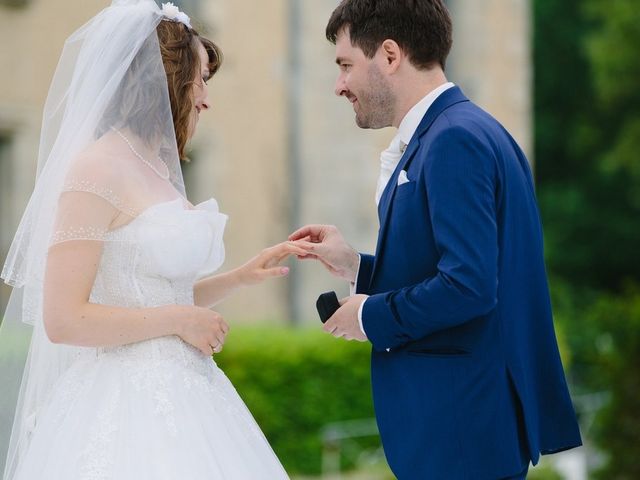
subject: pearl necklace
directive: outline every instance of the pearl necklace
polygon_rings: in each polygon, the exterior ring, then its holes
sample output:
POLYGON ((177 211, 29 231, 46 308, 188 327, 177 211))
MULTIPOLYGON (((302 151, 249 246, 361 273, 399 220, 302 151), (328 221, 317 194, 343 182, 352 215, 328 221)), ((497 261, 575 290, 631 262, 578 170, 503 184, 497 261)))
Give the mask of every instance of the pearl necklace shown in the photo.
POLYGON ((161 162, 165 169, 164 173, 160 172, 157 168, 136 151, 132 144, 126 136, 115 127, 111 126, 111 130, 118 134, 126 143, 134 155, 138 158, 163 180, 168 180, 170 176, 169 170, 166 164, 158 157, 158 160, 161 162))

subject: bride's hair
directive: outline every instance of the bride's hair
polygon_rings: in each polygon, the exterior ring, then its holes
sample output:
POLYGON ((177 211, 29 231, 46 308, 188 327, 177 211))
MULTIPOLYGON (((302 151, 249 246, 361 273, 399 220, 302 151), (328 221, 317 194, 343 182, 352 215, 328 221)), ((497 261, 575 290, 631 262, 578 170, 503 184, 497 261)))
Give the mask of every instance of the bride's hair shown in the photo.
POLYGON ((157 25, 157 33, 163 62, 166 73, 178 152, 180 159, 185 159, 185 147, 190 135, 191 122, 194 106, 193 88, 194 80, 200 69, 199 52, 199 44, 203 45, 207 53, 209 61, 208 69, 210 79, 218 70, 222 62, 222 52, 219 47, 210 40, 198 34, 196 30, 190 28, 179 22, 164 20, 157 25))
MULTIPOLYGON (((112 127, 129 129, 148 144, 152 144, 160 138, 166 137, 169 133, 160 131, 164 124, 162 120, 168 112, 163 111, 162 94, 159 90, 166 84, 159 77, 166 77, 177 150, 180 160, 187 160, 185 153, 186 144, 192 133, 194 102, 193 88, 195 79, 200 70, 199 44, 203 44, 208 56, 208 60, 209 80, 218 70, 222 62, 222 53, 219 47, 208 39, 199 35, 197 31, 179 22, 168 20, 161 20, 156 28, 157 35, 164 71, 158 71, 156 59, 150 54, 154 49, 149 45, 142 47, 132 61, 115 93, 114 101, 110 102, 96 131, 95 137, 98 138, 108 132, 112 127)), ((148 38, 144 43, 151 43, 156 39, 148 38)))

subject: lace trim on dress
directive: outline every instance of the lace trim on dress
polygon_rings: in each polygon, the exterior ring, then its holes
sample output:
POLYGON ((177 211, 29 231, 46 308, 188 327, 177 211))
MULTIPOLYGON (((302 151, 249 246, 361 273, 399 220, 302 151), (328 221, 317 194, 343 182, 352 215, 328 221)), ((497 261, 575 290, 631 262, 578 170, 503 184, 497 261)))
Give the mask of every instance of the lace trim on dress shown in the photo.
POLYGON ((136 217, 140 212, 137 210, 124 203, 118 195, 112 190, 108 188, 100 186, 93 182, 86 180, 68 180, 63 187, 62 192, 70 192, 77 191, 91 193, 101 197, 118 209, 124 213, 132 217, 136 217))
POLYGON ((92 240, 99 241, 103 240, 108 230, 103 228, 91 227, 70 227, 66 229, 54 231, 51 240, 51 244, 55 244, 72 240, 92 240))
POLYGON ((118 387, 110 392, 106 404, 97 416, 96 428, 93 432, 85 450, 82 454, 83 463, 80 468, 81 472, 81 480, 110 480, 109 470, 113 467, 114 459, 113 453, 110 451, 118 429, 115 418, 120 399, 120 388, 118 387))

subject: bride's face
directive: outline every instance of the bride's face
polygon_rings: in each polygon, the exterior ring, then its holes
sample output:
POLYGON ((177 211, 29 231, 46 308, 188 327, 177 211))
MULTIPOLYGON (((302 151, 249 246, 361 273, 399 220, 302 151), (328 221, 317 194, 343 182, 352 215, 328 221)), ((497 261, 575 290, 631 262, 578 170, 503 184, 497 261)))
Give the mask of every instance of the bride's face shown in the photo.
POLYGON ((200 42, 198 51, 200 63, 199 71, 196 74, 193 85, 194 103, 194 109, 190 129, 190 138, 194 135, 199 118, 201 112, 210 108, 208 96, 208 89, 207 82, 210 76, 208 65, 209 65, 209 58, 206 50, 200 42))

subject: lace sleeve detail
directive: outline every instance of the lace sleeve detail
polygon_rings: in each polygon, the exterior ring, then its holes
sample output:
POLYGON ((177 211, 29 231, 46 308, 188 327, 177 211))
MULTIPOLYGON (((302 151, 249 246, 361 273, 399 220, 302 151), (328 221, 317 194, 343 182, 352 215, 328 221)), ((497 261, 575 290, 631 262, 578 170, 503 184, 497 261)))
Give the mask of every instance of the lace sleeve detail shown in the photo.
POLYGON ((51 243, 52 245, 72 240, 85 240, 102 241, 109 230, 107 229, 99 227, 85 226, 70 226, 69 228, 54 231, 51 238, 51 243))
POLYGON ((71 179, 66 181, 62 190, 64 192, 80 192, 91 193, 100 197, 107 201, 118 210, 132 217, 136 217, 140 212, 134 208, 126 204, 122 200, 113 190, 96 184, 96 183, 86 180, 71 179))
POLYGON ((135 215, 132 209, 125 209, 121 201, 107 189, 98 189, 92 184, 88 182, 67 184, 60 196, 55 220, 50 238, 50 246, 64 242, 75 240, 104 241, 109 233, 110 226, 115 218, 122 212, 131 215, 135 215))

